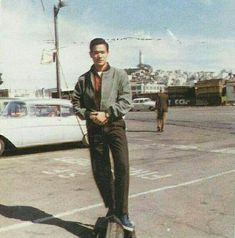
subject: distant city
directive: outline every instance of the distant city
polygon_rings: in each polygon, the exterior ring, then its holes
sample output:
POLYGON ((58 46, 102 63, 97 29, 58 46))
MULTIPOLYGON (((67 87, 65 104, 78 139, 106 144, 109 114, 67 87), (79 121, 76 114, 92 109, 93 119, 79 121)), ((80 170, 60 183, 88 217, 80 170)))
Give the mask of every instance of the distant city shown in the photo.
POLYGON ((232 70, 228 70, 222 69, 219 73, 202 71, 198 72, 189 72, 180 70, 170 70, 166 71, 159 69, 153 72, 153 68, 148 64, 144 64, 143 59, 143 55, 141 51, 139 53, 139 63, 136 68, 130 68, 126 69, 128 75, 131 82, 132 88, 132 92, 137 93, 135 94, 142 93, 151 93, 158 92, 162 89, 164 91, 167 87, 172 86, 185 86, 194 87, 195 83, 199 81, 214 79, 222 79, 227 80, 234 79, 235 75, 232 70))

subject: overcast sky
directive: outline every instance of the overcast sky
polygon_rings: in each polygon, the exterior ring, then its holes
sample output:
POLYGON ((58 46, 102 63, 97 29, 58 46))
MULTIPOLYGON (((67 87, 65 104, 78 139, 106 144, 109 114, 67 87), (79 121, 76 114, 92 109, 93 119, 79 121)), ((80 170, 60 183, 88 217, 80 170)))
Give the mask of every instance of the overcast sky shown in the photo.
MULTIPOLYGON (((135 67, 138 63, 139 51, 141 50, 144 56, 144 63, 152 65, 153 69, 173 70, 178 69, 189 71, 218 71, 226 69, 235 71, 235 32, 234 28, 235 20, 235 0, 85 0, 67 0, 67 6, 60 9, 58 21, 61 69, 62 69, 61 82, 63 88, 67 86, 73 87, 79 75, 87 71, 92 63, 88 53, 88 46, 91 39, 97 37, 102 37, 109 40, 110 46, 109 61, 111 65, 121 68, 135 67)), ((49 51, 54 50, 53 5, 57 4, 58 0, 0 0, 0 70, 3 74, 4 83, 0 88, 29 88, 33 89, 40 88, 56 87, 55 63, 49 64, 41 64, 42 51, 49 51)))

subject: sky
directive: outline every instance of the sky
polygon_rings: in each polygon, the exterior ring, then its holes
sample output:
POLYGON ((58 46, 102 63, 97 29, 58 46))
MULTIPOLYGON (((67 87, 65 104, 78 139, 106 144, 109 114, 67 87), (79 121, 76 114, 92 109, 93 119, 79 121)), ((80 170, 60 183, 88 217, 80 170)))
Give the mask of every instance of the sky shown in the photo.
MULTIPOLYGON (((181 70, 193 72, 200 71, 209 71, 218 72, 223 69, 235 71, 235 0, 95 0, 66 0, 66 7, 60 8, 58 15, 58 26, 61 79, 61 88, 73 88, 77 80, 78 76, 89 70, 92 62, 89 56, 89 43, 93 38, 100 37, 105 38, 110 44, 109 63, 113 66, 120 68, 129 68, 136 67, 139 62, 139 50, 143 55, 143 63, 151 65, 154 70, 160 69, 165 70, 181 70)), ((22 89, 56 88, 56 68, 55 63, 45 64, 45 57, 47 52, 51 55, 55 47, 54 42, 54 29, 53 6, 58 4, 58 0, 0 0, 0 70, 4 82, 0 88, 22 89), (44 55, 44 64, 40 61, 44 55)))

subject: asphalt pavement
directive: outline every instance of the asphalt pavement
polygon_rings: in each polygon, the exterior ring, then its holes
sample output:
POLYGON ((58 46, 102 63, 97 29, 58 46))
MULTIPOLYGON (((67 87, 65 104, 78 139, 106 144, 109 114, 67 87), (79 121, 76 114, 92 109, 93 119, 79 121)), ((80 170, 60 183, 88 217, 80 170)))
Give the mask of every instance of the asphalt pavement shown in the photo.
MULTIPOLYGON (((235 107, 195 107, 170 108, 166 127, 163 133, 156 132, 156 112, 131 112, 126 116, 127 132, 129 144, 131 174, 129 207, 131 219, 135 222, 137 238, 234 238, 234 200, 235 168, 235 107)), ((88 149, 73 145, 60 147, 44 148, 20 151, 16 153, 10 153, 0 159, 0 184, 1 188, 0 215, 0 237, 7 238, 32 238, 36 237, 55 238, 68 238, 72 237, 93 238, 93 227, 98 217, 103 216, 106 212, 99 194, 96 188, 91 172, 88 149)))

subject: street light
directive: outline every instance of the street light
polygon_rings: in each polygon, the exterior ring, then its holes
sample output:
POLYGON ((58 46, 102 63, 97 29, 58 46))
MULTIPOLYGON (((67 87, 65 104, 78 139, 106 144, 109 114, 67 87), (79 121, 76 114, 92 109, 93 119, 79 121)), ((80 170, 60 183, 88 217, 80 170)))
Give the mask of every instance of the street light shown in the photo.
POLYGON ((61 92, 60 77, 60 73, 59 50, 58 29, 57 31, 57 18, 60 8, 64 7, 65 5, 65 3, 61 0, 59 0, 58 5, 54 5, 54 22, 55 40, 55 53, 56 69, 56 73, 57 91, 57 97, 60 98, 61 98, 61 92))

